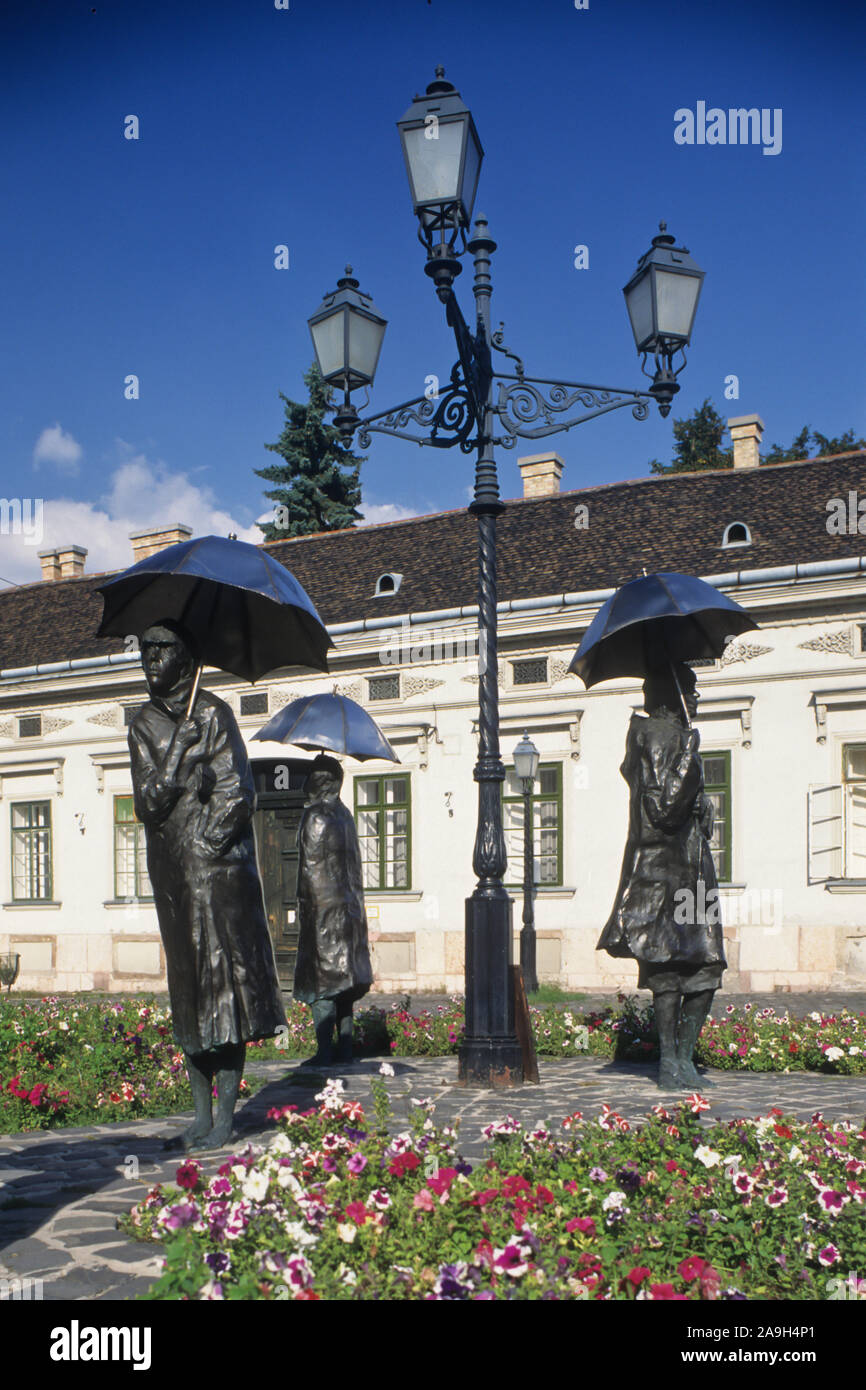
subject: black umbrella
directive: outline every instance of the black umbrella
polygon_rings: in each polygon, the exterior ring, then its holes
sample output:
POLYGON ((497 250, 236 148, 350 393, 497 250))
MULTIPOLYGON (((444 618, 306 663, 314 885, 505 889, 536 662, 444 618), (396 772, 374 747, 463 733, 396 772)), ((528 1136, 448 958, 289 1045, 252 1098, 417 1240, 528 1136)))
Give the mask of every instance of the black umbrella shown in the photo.
POLYGON ((759 626, 744 609, 705 581, 671 571, 639 577, 618 589, 601 607, 582 640, 569 668, 582 679, 587 688, 605 680, 627 676, 642 677, 659 661, 670 661, 676 681, 675 662, 719 658, 730 638, 759 626))
POLYGON ((98 636, 139 634, 162 619, 171 618, 183 624, 198 640, 200 662, 190 696, 188 714, 194 705, 203 664, 212 665, 252 682, 276 667, 297 665, 327 672, 327 650, 334 645, 310 598, 295 577, 273 557, 255 545, 210 535, 168 547, 138 563, 98 588, 105 602, 98 636))
POLYGON ((310 750, 325 749, 361 760, 384 759, 399 763, 398 756, 372 717, 356 702, 335 692, 297 698, 276 714, 253 738, 257 740, 291 743, 310 750))

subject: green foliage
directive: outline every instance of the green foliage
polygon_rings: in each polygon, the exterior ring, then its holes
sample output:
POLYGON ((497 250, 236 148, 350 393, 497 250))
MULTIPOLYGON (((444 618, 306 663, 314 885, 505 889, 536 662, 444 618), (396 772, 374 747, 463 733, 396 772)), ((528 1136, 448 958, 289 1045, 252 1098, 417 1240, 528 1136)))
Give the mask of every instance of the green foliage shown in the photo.
POLYGON ((258 524, 267 541, 351 527, 362 515, 357 509, 361 501, 360 467, 364 459, 354 454, 350 444, 344 444, 337 430, 325 422, 325 412, 331 397, 331 389, 324 381, 315 363, 303 377, 309 391, 309 402, 301 404, 280 393, 285 406, 285 422, 279 441, 264 447, 280 456, 282 461, 253 471, 276 486, 264 493, 275 504, 273 521, 258 524))
POLYGON ((721 442, 726 426, 725 420, 718 414, 708 397, 688 418, 673 420, 674 448, 674 458, 669 465, 655 459, 650 461, 651 473, 665 475, 684 472, 703 471, 733 467, 733 449, 722 449, 721 442))
POLYGON ((824 457, 866 448, 866 439, 856 437, 853 429, 848 430, 840 436, 835 438, 826 436, 817 431, 812 432, 809 426, 805 426, 793 440, 791 446, 787 449, 775 443, 767 454, 763 456, 762 462, 769 463, 804 460, 813 457, 824 457))
MULTIPOLYGON (((667 475, 678 473, 733 468, 733 450, 720 447, 727 424, 707 398, 688 418, 673 420, 674 458, 668 465, 654 458, 649 465, 652 473, 667 475)), ((811 457, 822 457, 866 448, 866 439, 856 438, 853 428, 838 437, 829 437, 805 425, 788 449, 776 443, 762 458, 762 464, 804 460, 811 457)))

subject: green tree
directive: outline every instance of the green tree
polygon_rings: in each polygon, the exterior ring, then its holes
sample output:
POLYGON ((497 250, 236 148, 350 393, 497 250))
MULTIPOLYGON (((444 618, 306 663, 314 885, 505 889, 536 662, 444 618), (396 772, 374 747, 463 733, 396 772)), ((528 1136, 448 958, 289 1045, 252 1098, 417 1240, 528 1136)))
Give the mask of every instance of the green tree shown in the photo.
POLYGON ((839 437, 831 438, 817 431, 812 432, 808 425, 797 435, 788 449, 775 443, 761 461, 771 463, 802 460, 811 457, 822 457, 866 448, 866 440, 856 438, 854 430, 850 428, 839 437))
POLYGON ((313 364, 303 378, 309 390, 309 401, 303 404, 291 400, 281 392, 280 396, 286 406, 284 427, 277 443, 264 445, 283 460, 254 472, 275 486, 264 493, 275 504, 273 521, 258 524, 267 541, 350 527, 362 517, 357 508, 361 502, 360 467, 365 460, 354 453, 350 444, 344 443, 337 430, 323 419, 331 397, 331 389, 324 381, 317 365, 313 364))
POLYGON ((728 468, 733 467, 733 449, 722 449, 721 442, 727 423, 715 410, 709 398, 687 418, 673 421, 674 445, 674 459, 667 465, 656 459, 650 461, 651 472, 658 474, 667 474, 728 468))

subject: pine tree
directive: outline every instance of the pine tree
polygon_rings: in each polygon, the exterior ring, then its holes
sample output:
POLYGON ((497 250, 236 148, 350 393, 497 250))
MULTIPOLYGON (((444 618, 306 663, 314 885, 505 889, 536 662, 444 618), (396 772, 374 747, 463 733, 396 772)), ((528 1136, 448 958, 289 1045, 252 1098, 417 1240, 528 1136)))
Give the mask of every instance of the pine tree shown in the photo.
POLYGON ((669 465, 654 459, 649 462, 652 473, 665 474, 728 468, 733 468, 733 449, 721 449, 721 443, 726 424, 724 419, 718 415, 709 398, 688 418, 673 421, 673 432, 675 441, 674 458, 669 465))
POLYGON ((278 443, 264 445, 267 449, 279 455, 283 462, 254 470, 257 475, 276 485, 264 495, 275 504, 273 521, 258 524, 266 541, 350 527, 362 517, 357 508, 361 501, 359 473, 364 458, 355 455, 350 444, 345 444, 335 428, 325 422, 324 415, 330 401, 331 389, 324 381, 317 365, 313 364, 303 378, 309 390, 309 400, 305 405, 291 400, 281 392, 280 396, 285 405, 285 423, 278 443))

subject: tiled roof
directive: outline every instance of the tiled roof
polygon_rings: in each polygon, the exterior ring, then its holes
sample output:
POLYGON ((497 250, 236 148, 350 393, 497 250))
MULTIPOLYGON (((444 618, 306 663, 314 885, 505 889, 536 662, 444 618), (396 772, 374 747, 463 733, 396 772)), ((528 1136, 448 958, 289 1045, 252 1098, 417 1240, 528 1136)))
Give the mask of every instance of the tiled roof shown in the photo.
MULTIPOLYGON (((615 587, 646 570, 673 570, 702 575, 848 557, 866 553, 866 540, 858 534, 830 535, 827 530, 828 500, 855 492, 866 499, 866 452, 857 452, 816 460, 743 469, 650 477, 509 503, 498 524, 498 596, 500 600, 615 587), (743 521, 751 532, 752 545, 723 550, 721 541, 727 523, 743 521), (582 503, 589 509, 588 529, 575 528, 575 508, 582 503)), ((272 543, 266 548, 298 578, 327 624, 402 613, 451 608, 476 602, 476 522, 466 509, 272 543), (373 598, 377 577, 392 570, 404 576, 397 595, 373 598)), ((36 583, 0 592, 0 669, 122 651, 122 639, 96 639, 103 601, 95 591, 105 574, 75 579, 36 583)))

